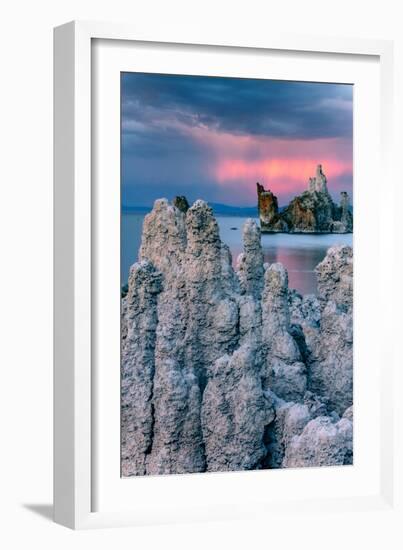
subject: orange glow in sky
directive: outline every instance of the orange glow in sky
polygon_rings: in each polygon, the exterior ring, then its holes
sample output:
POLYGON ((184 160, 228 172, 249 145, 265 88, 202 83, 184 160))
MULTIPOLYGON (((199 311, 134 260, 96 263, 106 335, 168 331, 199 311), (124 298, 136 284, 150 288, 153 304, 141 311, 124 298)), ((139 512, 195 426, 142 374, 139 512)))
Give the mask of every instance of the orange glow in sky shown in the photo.
MULTIPOLYGON (((223 159, 218 162, 215 168, 215 174, 217 181, 221 184, 235 180, 244 180, 250 182, 255 180, 260 181, 268 186, 272 186, 273 189, 280 187, 279 192, 283 185, 287 185, 287 190, 291 190, 293 187, 297 190, 307 182, 310 176, 314 176, 316 164, 319 162, 317 158, 306 159, 292 158, 283 159, 281 158, 270 158, 261 160, 223 159)), ((330 179, 350 172, 352 168, 351 163, 340 161, 336 159, 319 157, 320 161, 329 180, 330 179)))

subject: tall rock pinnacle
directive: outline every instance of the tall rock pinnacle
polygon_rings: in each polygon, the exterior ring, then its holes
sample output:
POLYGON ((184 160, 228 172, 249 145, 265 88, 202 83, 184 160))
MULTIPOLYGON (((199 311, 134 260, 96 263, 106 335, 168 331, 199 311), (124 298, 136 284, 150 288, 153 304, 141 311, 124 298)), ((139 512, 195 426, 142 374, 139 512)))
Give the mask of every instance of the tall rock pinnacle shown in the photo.
POLYGON ((333 247, 318 267, 319 296, 301 296, 289 290, 287 271, 280 263, 264 266, 259 229, 251 219, 243 226, 244 249, 238 261, 239 271, 234 271, 229 250, 221 241, 217 222, 210 207, 203 201, 196 201, 185 213, 162 198, 155 202, 153 210, 144 220, 140 261, 131 267, 127 294, 122 298, 121 421, 122 476, 127 476, 341 464, 352 463, 352 253, 350 247, 333 247))
POLYGON ((309 178, 309 183, 308 190, 311 192, 315 191, 319 193, 328 193, 327 186, 327 179, 325 175, 322 170, 322 165, 318 163, 316 170, 316 176, 313 178, 309 178))
POLYGON ((300 195, 295 197, 283 211, 279 211, 277 197, 270 191, 266 191, 262 185, 257 184, 259 218, 262 232, 318 233, 345 233, 352 232, 353 221, 347 193, 343 192, 340 207, 334 203, 328 191, 327 180, 320 163, 316 168, 316 173, 314 177, 310 177, 307 190, 300 195))

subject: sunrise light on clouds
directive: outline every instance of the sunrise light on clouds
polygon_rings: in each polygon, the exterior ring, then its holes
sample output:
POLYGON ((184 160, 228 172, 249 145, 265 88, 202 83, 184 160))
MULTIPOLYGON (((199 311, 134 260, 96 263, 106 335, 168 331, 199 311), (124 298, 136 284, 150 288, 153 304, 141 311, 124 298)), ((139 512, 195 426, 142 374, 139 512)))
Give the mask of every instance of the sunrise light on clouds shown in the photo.
POLYGON ((122 77, 122 194, 125 205, 150 206, 156 198, 185 194, 191 202, 197 198, 228 204, 250 206, 256 203, 256 180, 271 189, 283 204, 306 188, 309 176, 314 175, 316 164, 321 163, 328 178, 330 191, 337 200, 340 191, 345 190, 352 194, 352 86, 344 85, 255 80, 124 73, 122 77))

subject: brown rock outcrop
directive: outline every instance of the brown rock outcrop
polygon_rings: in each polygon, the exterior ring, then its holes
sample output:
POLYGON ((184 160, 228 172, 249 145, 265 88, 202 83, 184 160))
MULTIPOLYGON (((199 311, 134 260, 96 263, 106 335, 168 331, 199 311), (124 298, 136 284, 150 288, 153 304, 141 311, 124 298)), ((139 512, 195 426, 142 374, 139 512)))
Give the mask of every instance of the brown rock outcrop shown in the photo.
POLYGON ((259 183, 257 183, 258 205, 258 209, 261 227, 261 231, 282 232, 287 232, 288 228, 279 212, 278 205, 278 198, 269 190, 265 190, 263 186, 259 183))
POLYGON ((334 203, 328 191, 326 178, 321 165, 317 165, 315 177, 309 179, 308 190, 293 199, 283 211, 279 211, 277 197, 270 191, 266 191, 262 185, 257 184, 259 218, 262 232, 320 233, 345 233, 352 232, 353 224, 353 217, 349 207, 349 198, 347 192, 342 192, 340 207, 334 203))

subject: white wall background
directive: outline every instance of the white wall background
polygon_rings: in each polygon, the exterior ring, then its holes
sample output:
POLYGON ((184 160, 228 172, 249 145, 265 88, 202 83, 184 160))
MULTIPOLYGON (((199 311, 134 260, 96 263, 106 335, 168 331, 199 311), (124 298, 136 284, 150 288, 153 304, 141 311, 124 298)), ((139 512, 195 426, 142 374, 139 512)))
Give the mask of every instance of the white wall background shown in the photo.
POLYGON ((73 19, 88 19, 132 22, 139 26, 146 23, 157 31, 168 25, 174 29, 184 25, 195 30, 208 26, 221 33, 229 26, 241 34, 246 27, 262 35, 277 31, 396 39, 396 43, 397 151, 395 174, 402 204, 402 169, 397 164, 402 151, 403 55, 403 20, 400 1, 339 0, 331 2, 323 0, 249 0, 242 2, 234 0, 107 0, 10 0, 1 4, 0 50, 2 79, 0 87, 0 260, 0 353, 1 357, 0 410, 0 487, 1 513, 0 545, 7 549, 30 547, 39 548, 106 548, 124 546, 141 549, 168 548, 244 548, 280 546, 287 548, 360 548, 364 534, 372 541, 371 548, 401 548, 402 541, 387 513, 380 522, 377 516, 358 514, 353 518, 341 514, 335 515, 266 518, 265 524, 248 522, 132 529, 106 530, 95 532, 72 532, 51 523, 45 516, 51 516, 52 480, 52 100, 52 27, 73 19))

